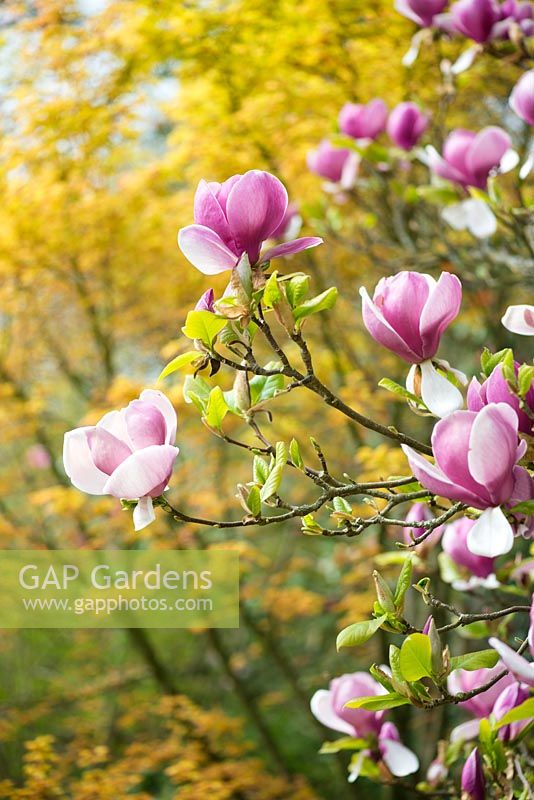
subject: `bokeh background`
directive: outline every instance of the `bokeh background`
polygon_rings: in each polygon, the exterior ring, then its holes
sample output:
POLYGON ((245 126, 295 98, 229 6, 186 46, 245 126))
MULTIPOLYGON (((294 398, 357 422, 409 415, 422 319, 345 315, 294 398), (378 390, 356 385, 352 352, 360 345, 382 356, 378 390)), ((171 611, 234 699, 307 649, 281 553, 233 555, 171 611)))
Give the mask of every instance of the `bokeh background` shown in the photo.
MULTIPOLYGON (((399 164, 387 174, 366 170, 346 203, 336 205, 306 168, 306 151, 334 132, 342 103, 381 97, 391 106, 404 99, 416 100, 434 115, 428 139, 438 147, 450 128, 504 124, 520 150, 526 147, 526 129, 507 107, 508 93, 521 71, 515 58, 482 59, 453 87, 441 76, 440 61, 460 54, 458 42, 427 47, 410 71, 400 65, 414 28, 384 0, 189 0, 82 0, 4 0, 0 8, 0 547, 164 548, 226 546, 241 552, 241 628, 234 631, 5 631, 0 638, 0 798, 111 798, 301 800, 378 796, 379 790, 362 780, 356 788, 346 785, 346 759, 316 755, 327 733, 309 713, 309 696, 334 676, 382 660, 387 642, 377 638, 356 653, 335 654, 336 630, 369 614, 373 600, 371 572, 378 563, 388 574, 380 550, 391 534, 383 529, 346 542, 303 537, 297 526, 201 533, 163 517, 138 535, 115 499, 87 497, 70 486, 61 464, 63 431, 93 421, 155 383, 163 364, 184 347, 179 334, 187 312, 210 283, 184 260, 176 245, 177 229, 192 222, 192 197, 199 178, 220 180, 251 168, 267 169, 282 178, 303 216, 305 234, 323 235, 327 244, 278 267, 310 272, 317 292, 334 283, 342 294, 336 310, 319 316, 307 326, 320 373, 353 406, 423 436, 430 428, 375 385, 383 374, 401 380, 403 366, 379 352, 362 330, 357 289, 402 268, 460 273, 466 292, 463 314, 443 347, 457 366, 473 372, 482 343, 498 349, 510 343, 498 320, 508 301, 520 298, 533 273, 528 248, 518 235, 504 228, 489 245, 444 230, 437 208, 412 189, 429 178, 423 165, 399 164)), ((250 479, 250 460, 211 435, 182 396, 180 379, 174 375, 163 387, 178 409, 180 449, 170 495, 175 505, 212 517, 236 514, 235 486, 250 479)), ((310 431, 324 446, 334 469, 365 479, 409 472, 400 450, 348 424, 301 393, 277 401, 271 439, 298 439, 311 462, 310 431)), ((428 764, 455 711, 442 708, 432 716, 397 714, 404 737, 428 764)), ((305 496, 304 485, 287 486, 294 499, 305 496)), ((403 790, 384 788, 382 797, 403 797, 403 790)))

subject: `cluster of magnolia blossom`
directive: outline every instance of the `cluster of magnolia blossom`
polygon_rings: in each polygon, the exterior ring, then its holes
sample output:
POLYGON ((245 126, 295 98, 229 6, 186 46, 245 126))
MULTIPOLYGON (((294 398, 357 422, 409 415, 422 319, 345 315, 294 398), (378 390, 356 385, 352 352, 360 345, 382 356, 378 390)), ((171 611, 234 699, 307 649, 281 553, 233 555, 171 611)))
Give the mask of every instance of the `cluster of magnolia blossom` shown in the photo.
MULTIPOLYGON (((366 761, 383 764, 394 777, 403 777, 419 771, 418 757, 402 743, 396 726, 386 720, 387 712, 350 707, 348 704, 357 699, 383 695, 387 693, 383 686, 366 673, 357 672, 339 676, 331 681, 328 690, 318 690, 312 697, 310 706, 313 714, 326 728, 363 741, 361 749, 353 756, 350 767, 349 780, 355 781, 364 768, 366 761)), ((501 653, 502 660, 493 667, 470 670, 457 669, 450 674, 447 681, 448 690, 451 694, 468 693, 493 681, 501 675, 488 689, 458 704, 472 717, 453 729, 450 736, 451 742, 465 742, 478 737, 482 720, 490 718, 498 722, 513 709, 524 703, 530 697, 530 687, 534 686, 534 663, 528 662, 498 640, 490 639, 490 644, 501 653), (504 667, 511 670, 502 676, 504 667)), ((486 787, 480 756, 476 746, 466 761, 462 771, 461 786, 469 800, 484 800, 486 787)), ((501 726, 498 735, 502 742, 514 742, 533 720, 527 718, 501 726)), ((427 782, 430 787, 437 786, 447 777, 448 769, 444 761, 439 758, 433 761, 427 771, 427 782)), ((534 595, 531 607, 528 639, 531 653, 534 658, 534 595)), ((423 629, 423 634, 429 631, 431 616, 423 629)), ((388 666, 381 666, 382 671, 390 675, 388 666)))

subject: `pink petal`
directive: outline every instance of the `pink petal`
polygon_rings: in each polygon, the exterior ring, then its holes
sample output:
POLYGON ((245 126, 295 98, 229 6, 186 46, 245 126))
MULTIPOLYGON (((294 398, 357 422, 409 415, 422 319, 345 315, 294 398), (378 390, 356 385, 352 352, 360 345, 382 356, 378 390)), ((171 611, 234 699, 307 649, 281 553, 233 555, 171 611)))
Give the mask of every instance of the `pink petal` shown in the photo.
POLYGON ((513 486, 512 469, 516 462, 518 418, 513 408, 505 403, 491 403, 479 411, 474 418, 469 439, 468 463, 469 471, 475 480, 487 488, 496 505, 509 499, 513 486))
POLYGON ((66 433, 64 437, 63 460, 65 472, 75 487, 89 494, 100 495, 105 493, 104 489, 108 476, 95 465, 88 442, 87 434, 93 431, 95 427, 81 427, 66 433))
POLYGON ((178 244, 185 257, 203 274, 212 275, 231 269, 237 264, 238 256, 230 250, 216 233, 209 228, 194 224, 181 229, 178 235, 178 244))
MULTIPOLYGON (((475 508, 485 508, 489 505, 493 505, 490 494, 483 485, 477 483, 470 471, 468 459, 470 435, 476 415, 474 412, 459 410, 437 423, 431 437, 433 451, 437 465, 452 483, 464 489, 465 502, 470 502, 476 499, 475 508)), ((453 499, 461 499, 463 498, 449 495, 453 499)))
POLYGON ((435 355, 440 343, 441 336, 446 328, 458 315, 462 299, 462 286, 460 280, 454 275, 443 271, 438 281, 431 290, 422 312, 419 327, 422 340, 424 344, 425 356, 429 358, 435 355))
POLYGON ((156 407, 150 403, 142 400, 135 400, 130 403, 125 412, 129 435, 135 449, 141 449, 151 445, 159 445, 165 443, 166 435, 166 426, 164 418, 160 411, 156 407))
POLYGON ((373 338, 385 347, 398 355, 409 363, 417 363, 421 360, 419 355, 415 353, 387 321, 378 307, 370 298, 365 288, 360 288, 360 294, 362 298, 362 313, 365 326, 373 338))
POLYGON ((121 463, 131 455, 131 450, 129 446, 98 424, 95 428, 87 433, 87 438, 93 460, 97 468, 109 476, 121 463))
POLYGON ((178 448, 168 445, 153 445, 144 449, 136 451, 120 465, 108 479, 104 488, 104 493, 120 498, 129 499, 137 499, 148 495, 157 496, 162 493, 171 475, 174 462, 178 454, 178 448))
POLYGON ((472 145, 477 135, 472 131, 464 129, 455 129, 447 138, 444 144, 443 151, 443 156, 448 165, 459 172, 461 176, 465 179, 469 171, 467 165, 467 156, 472 145))
POLYGON ((499 165, 501 159, 505 153, 511 146, 511 140, 508 134, 500 128, 495 126, 491 126, 484 129, 477 134, 466 156, 466 165, 469 171, 479 179, 485 179, 490 171, 499 165))
POLYGON ((166 444, 173 444, 176 438, 177 420, 176 412, 173 406, 165 394, 157 390, 144 390, 140 395, 139 399, 150 403, 158 408, 165 420, 166 426, 166 444))
POLYGON ((334 712, 332 704, 331 692, 327 690, 318 690, 312 697, 310 703, 311 712, 320 723, 333 730, 353 736, 354 734, 354 728, 349 724, 344 721, 334 712))
POLYGON ((286 190, 282 183, 274 176, 269 173, 258 170, 251 170, 243 175, 241 179, 232 187, 227 200, 227 217, 232 233, 242 249, 247 251, 251 264, 255 264, 258 260, 261 243, 266 240, 279 225, 285 213, 288 203, 288 198, 286 190))
POLYGON ((438 468, 429 462, 421 455, 407 445, 401 445, 415 477, 420 481, 423 486, 435 494, 474 505, 480 503, 479 499, 475 494, 471 494, 468 490, 451 482, 438 468))
POLYGON ((490 646, 494 648, 499 654, 505 666, 514 676, 518 681, 526 683, 530 686, 534 688, 534 663, 528 662, 526 659, 519 655, 510 647, 496 638, 492 637, 489 641, 490 646))
POLYGON ((288 255, 300 252, 307 249, 317 246, 323 243, 323 239, 318 237, 302 237, 273 247, 267 250, 261 257, 261 263, 264 263, 276 257, 288 255))
MULTIPOLYGON (((216 194, 211 185, 204 180, 200 180, 195 194, 194 203, 194 219, 196 224, 209 228, 215 232, 225 244, 231 245, 232 241, 232 237, 228 223, 222 207, 217 198, 216 194)), ((219 184, 215 184, 216 187, 220 188, 219 184)))

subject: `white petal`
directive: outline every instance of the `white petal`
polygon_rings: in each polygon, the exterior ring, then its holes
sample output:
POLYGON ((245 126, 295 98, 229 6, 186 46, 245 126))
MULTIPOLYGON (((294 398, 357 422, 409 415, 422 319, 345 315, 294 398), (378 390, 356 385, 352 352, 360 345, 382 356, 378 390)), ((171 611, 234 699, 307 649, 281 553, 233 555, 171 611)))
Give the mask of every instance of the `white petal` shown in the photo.
POLYGON ((482 48, 478 44, 469 48, 463 52, 452 66, 450 70, 451 74, 457 75, 465 71, 471 67, 482 48))
POLYGON ((363 765, 364 760, 368 752, 364 750, 360 752, 357 756, 353 757, 350 764, 348 782, 351 783, 355 782, 359 776, 363 765))
POLYGON ((418 57, 421 45, 426 36, 425 30, 424 29, 417 32, 412 38, 410 48, 405 54, 402 59, 402 66, 409 67, 414 64, 418 57))
POLYGON ((419 762, 417 756, 409 749, 400 743, 396 741, 386 739, 381 741, 382 759, 389 770, 395 777, 403 777, 415 773, 419 768, 419 762))
POLYGON ((519 177, 522 181, 526 179, 534 167, 534 148, 529 154, 522 166, 519 172, 519 177))
POLYGON ((497 221, 495 216, 489 207, 483 200, 472 198, 463 202, 463 206, 465 217, 465 226, 476 238, 486 238, 494 234, 497 228, 497 221))
POLYGON ((333 709, 332 705, 331 692, 327 690, 318 690, 313 695, 310 702, 311 713, 325 726, 333 730, 354 736, 354 728, 339 717, 337 715, 333 709))
POLYGON ((437 371, 431 361, 427 360, 420 364, 421 372, 421 396, 424 403, 433 414, 441 418, 445 417, 453 412, 463 408, 464 402, 462 395, 458 388, 437 371))
POLYGON ((534 687, 534 663, 528 661, 524 658, 516 653, 510 646, 493 637, 488 640, 491 647, 495 649, 499 654, 505 666, 511 671, 513 675, 518 681, 527 683, 529 686, 534 687))
POLYGON ((133 514, 134 527, 135 531, 139 531, 147 526, 155 520, 155 513, 153 507, 152 499, 150 496, 146 496, 139 499, 138 503, 134 509, 133 514))
POLYGON ((467 539, 467 546, 470 552, 476 555, 488 557, 495 557, 507 553, 512 549, 514 541, 514 534, 511 526, 500 507, 486 509, 469 532, 467 539))
POLYGON ((340 183, 340 188, 347 190, 351 189, 355 184, 359 166, 360 160, 359 156, 355 153, 351 153, 347 158, 343 167, 340 183))
POLYGON ((459 741, 467 741, 478 737, 480 729, 480 719, 472 719, 457 726, 451 731, 450 738, 451 743, 459 741))
POLYGON ((465 230, 467 226, 466 225, 465 214, 463 208, 464 202, 451 204, 442 209, 441 214, 442 217, 450 226, 456 230, 465 230))
POLYGON ((520 160, 519 154, 513 149, 509 149, 503 155, 499 164, 499 172, 504 173, 508 172, 514 169, 518 164, 520 160))
POLYGON ((505 313, 501 320, 502 325, 512 332, 521 335, 534 335, 534 305, 512 305, 507 308, 505 313))

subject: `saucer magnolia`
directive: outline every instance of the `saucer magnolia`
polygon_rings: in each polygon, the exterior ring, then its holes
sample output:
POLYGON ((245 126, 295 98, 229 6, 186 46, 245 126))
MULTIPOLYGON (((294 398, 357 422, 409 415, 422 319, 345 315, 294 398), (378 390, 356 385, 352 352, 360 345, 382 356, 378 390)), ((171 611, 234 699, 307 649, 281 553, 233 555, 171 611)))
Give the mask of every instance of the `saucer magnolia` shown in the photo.
POLYGON ((466 800, 485 800, 487 796, 486 793, 486 787, 481 757, 477 747, 471 753, 464 765, 461 776, 462 799, 466 800))
MULTIPOLYGON (((451 741, 455 742, 459 740, 469 740, 477 737, 480 729, 480 720, 489 717, 502 692, 516 683, 511 675, 505 674, 502 678, 485 691, 459 704, 462 708, 470 714, 473 718, 455 727, 451 733, 451 741)), ((447 686, 449 693, 455 695, 460 693, 469 692, 489 682, 503 672, 505 668, 504 663, 500 662, 492 668, 482 668, 470 671, 460 669, 452 672, 447 679, 447 686)))
POLYGON ((179 246, 186 258, 198 269, 205 274, 212 275, 234 268, 246 253, 251 265, 266 262, 275 257, 295 253, 322 243, 322 239, 315 237, 305 237, 278 245, 260 255, 262 245, 279 227, 287 210, 288 200, 287 193, 283 185, 275 176, 261 170, 252 170, 242 175, 235 175, 223 183, 200 181, 195 195, 194 208, 195 223, 180 230, 178 236, 179 246))
POLYGON ((514 112, 521 118, 530 125, 534 126, 534 69, 532 69, 522 75, 514 87, 510 96, 509 103, 514 112))
POLYGON ((179 450, 174 445, 177 422, 176 414, 169 400, 160 391, 144 390, 138 399, 131 402, 126 408, 108 413, 94 426, 81 427, 65 433, 63 459, 65 470, 73 485, 87 493, 97 495, 111 495, 118 498, 138 501, 133 513, 135 529, 140 530, 155 520, 152 498, 160 496, 166 488, 179 450))
POLYGON ((534 335, 534 305, 514 305, 508 307, 504 315, 501 320, 503 326, 513 333, 521 335, 530 336, 534 335))
POLYGON ((339 191, 351 189, 355 184, 359 163, 358 155, 354 152, 347 148, 334 147, 329 141, 324 139, 315 150, 309 151, 307 158, 307 164, 310 171, 326 179, 328 190, 339 191))
POLYGON ((448 0, 395 0, 394 8, 400 13, 415 22, 422 27, 430 27, 434 21, 434 17, 442 12, 447 5, 448 0))
POLYGON ((396 106, 389 116, 387 123, 387 133, 392 142, 398 147, 407 151, 411 150, 418 142, 426 129, 429 121, 428 116, 423 113, 415 103, 409 102, 403 102, 396 106))
POLYGON ((452 5, 450 10, 452 30, 458 32, 480 44, 486 42, 494 37, 496 33, 494 26, 501 19, 501 15, 498 3, 493 0, 459 0, 452 5))
POLYGON ((467 540, 470 532, 477 521, 463 517, 445 526, 445 530, 441 542, 442 548, 455 565, 466 570, 470 578, 466 581, 453 581, 453 587, 457 590, 466 590, 478 587, 495 588, 498 584, 495 574, 495 559, 473 554, 467 546, 467 540))
MULTIPOLYGON (((476 377, 472 378, 468 388, 467 397, 467 406, 469 410, 478 411, 489 403, 503 402, 511 406, 515 411, 518 417, 518 428, 520 432, 532 435, 534 431, 534 386, 531 387, 523 399, 524 404, 530 411, 530 415, 521 409, 519 399, 510 389, 503 375, 503 365, 498 364, 487 379, 481 385, 476 377)), ((520 365, 516 362, 515 371, 517 376, 520 365)))
POLYGON ((534 481, 526 470, 516 465, 528 449, 525 441, 518 442, 518 418, 514 410, 505 403, 491 403, 478 412, 458 411, 437 423, 432 434, 432 447, 436 465, 432 464, 410 447, 402 445, 414 474, 424 487, 437 494, 484 511, 469 532, 467 539, 467 547, 475 555, 493 557, 509 552, 513 545, 514 530, 501 509, 501 505, 514 505, 522 501, 531 499, 534 481))
POLYGON ((388 112, 386 104, 381 99, 373 99, 369 103, 365 104, 346 103, 341 110, 339 116, 339 126, 341 131, 348 136, 357 140, 374 140, 381 132, 385 130, 388 112))
MULTIPOLYGON (((371 300, 365 288, 361 288, 363 322, 371 336, 382 345, 413 365, 409 372, 406 385, 411 392, 420 396, 431 412, 441 417, 463 406, 463 396, 454 385, 436 370, 435 364, 450 371, 447 363, 434 360, 443 332, 459 313, 462 294, 461 283, 457 277, 447 272, 442 273, 438 281, 429 275, 406 271, 379 281, 371 300)), ((463 378, 459 372, 458 377, 463 378)))
POLYGON ((489 126, 477 133, 473 131, 462 129, 458 129, 449 134, 444 144, 442 157, 433 147, 428 149, 429 159, 429 165, 433 172, 441 177, 465 188, 471 186, 486 190, 488 178, 491 172, 496 171, 502 166, 503 169, 510 168, 512 157, 508 155, 511 149, 511 140, 508 134, 500 128, 495 126, 489 126), (506 155, 506 161, 502 161, 506 155))

